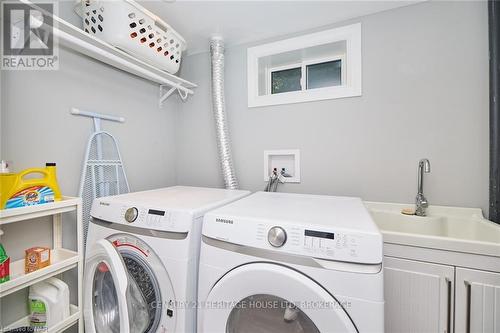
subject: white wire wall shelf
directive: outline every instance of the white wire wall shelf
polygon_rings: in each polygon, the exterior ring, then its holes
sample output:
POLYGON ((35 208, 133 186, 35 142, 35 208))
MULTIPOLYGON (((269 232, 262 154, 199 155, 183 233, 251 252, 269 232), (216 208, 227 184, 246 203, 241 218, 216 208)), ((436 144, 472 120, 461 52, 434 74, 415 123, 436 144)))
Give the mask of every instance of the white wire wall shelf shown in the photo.
MULTIPOLYGON (((92 36, 81 29, 69 23, 57 16, 44 12, 46 15, 50 15, 53 19, 53 27, 43 23, 42 28, 52 33, 59 44, 64 46, 116 68, 145 79, 159 84, 160 88, 160 93, 159 102, 161 106, 166 99, 171 96, 174 92, 178 92, 182 100, 186 100, 189 96, 194 94, 192 89, 198 86, 193 83, 155 67, 103 41, 92 36)), ((44 11, 29 0, 20 0, 24 3, 29 5, 35 9, 44 11)))

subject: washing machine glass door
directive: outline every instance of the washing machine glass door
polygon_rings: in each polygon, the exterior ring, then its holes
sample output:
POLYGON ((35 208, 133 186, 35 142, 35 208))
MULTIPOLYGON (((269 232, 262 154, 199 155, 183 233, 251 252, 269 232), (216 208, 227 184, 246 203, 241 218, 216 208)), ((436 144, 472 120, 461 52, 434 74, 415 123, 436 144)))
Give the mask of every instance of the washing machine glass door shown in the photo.
POLYGON ((87 332, 104 333, 142 333, 147 326, 149 320, 146 302, 135 282, 129 276, 122 259, 114 247, 108 240, 102 239, 97 242, 89 252, 86 262, 86 267, 84 279, 84 302, 85 326, 87 332))
POLYGON ((141 332, 146 333, 156 333, 161 325, 165 325, 164 320, 162 321, 162 288, 165 296, 173 297, 173 288, 169 280, 165 269, 160 259, 155 252, 147 243, 132 235, 119 233, 121 234, 115 234, 107 238, 113 245, 122 258, 129 275, 130 281, 136 284, 145 301, 149 316, 149 321, 147 327, 141 332))
POLYGON ((317 283, 303 274, 284 266, 268 263, 254 263, 241 266, 232 270, 219 280, 210 292, 205 304, 201 320, 202 332, 253 333, 282 333, 357 332, 356 328, 343 307, 336 299, 317 283))

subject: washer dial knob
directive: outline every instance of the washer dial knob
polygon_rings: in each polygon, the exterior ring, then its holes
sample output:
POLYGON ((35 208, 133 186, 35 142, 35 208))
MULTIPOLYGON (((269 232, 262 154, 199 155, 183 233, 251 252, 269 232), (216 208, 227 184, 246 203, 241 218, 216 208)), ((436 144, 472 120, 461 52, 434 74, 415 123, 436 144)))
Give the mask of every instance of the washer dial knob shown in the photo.
POLYGON ((280 247, 282 246, 286 243, 287 237, 286 231, 283 228, 276 226, 270 229, 268 233, 268 242, 274 247, 280 247))
POLYGON ((138 209, 135 207, 131 207, 126 210, 124 217, 127 222, 131 223, 135 221, 137 219, 138 215, 138 209))

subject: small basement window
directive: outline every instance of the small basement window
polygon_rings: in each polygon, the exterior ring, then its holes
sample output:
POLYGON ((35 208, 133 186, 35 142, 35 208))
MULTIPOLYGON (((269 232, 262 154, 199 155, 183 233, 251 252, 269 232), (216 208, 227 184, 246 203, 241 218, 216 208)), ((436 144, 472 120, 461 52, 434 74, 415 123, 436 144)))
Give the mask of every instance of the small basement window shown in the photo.
POLYGON ((327 60, 323 59, 319 60, 310 61, 290 66, 270 68, 268 71, 268 86, 270 90, 268 93, 273 94, 322 88, 338 86, 341 86, 343 81, 342 74, 346 71, 342 67, 344 63, 343 58, 337 57, 338 58, 327 60))
POLYGON ((361 96, 361 27, 359 23, 351 26, 338 28, 253 47, 248 49, 248 107, 293 103, 356 96, 361 96))
POLYGON ((269 80, 270 79, 269 85, 271 88, 271 94, 284 93, 284 92, 297 91, 302 90, 302 85, 301 81, 302 75, 302 70, 299 66, 298 68, 282 69, 274 69, 270 70, 269 80))
POLYGON ((306 89, 314 89, 328 87, 338 86, 342 85, 342 66, 343 62, 342 59, 336 59, 336 60, 314 63, 306 65, 306 89))

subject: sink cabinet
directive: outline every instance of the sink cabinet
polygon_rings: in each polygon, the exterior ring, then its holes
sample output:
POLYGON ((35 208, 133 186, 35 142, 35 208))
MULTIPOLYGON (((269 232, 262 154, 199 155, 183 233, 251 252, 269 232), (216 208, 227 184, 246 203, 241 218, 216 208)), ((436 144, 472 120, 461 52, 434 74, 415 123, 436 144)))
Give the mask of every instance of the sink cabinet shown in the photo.
POLYGON ((453 309, 454 267, 395 258, 384 257, 384 266, 385 312, 385 333, 422 332, 453 332, 453 309))
POLYGON ((496 332, 500 332, 500 273, 496 273, 469 269, 461 268, 456 268, 456 313, 457 311, 455 333, 496 332))
POLYGON ((500 333, 500 273, 486 271, 428 262, 398 258, 385 255, 384 260, 385 317, 385 333, 452 333, 500 333))
POLYGON ((427 216, 409 216, 401 213, 403 209, 413 207, 413 204, 405 204, 364 202, 382 233, 384 243, 385 329, 385 333, 500 333, 500 225, 485 219, 480 209, 474 208, 431 206, 427 209, 427 216))

